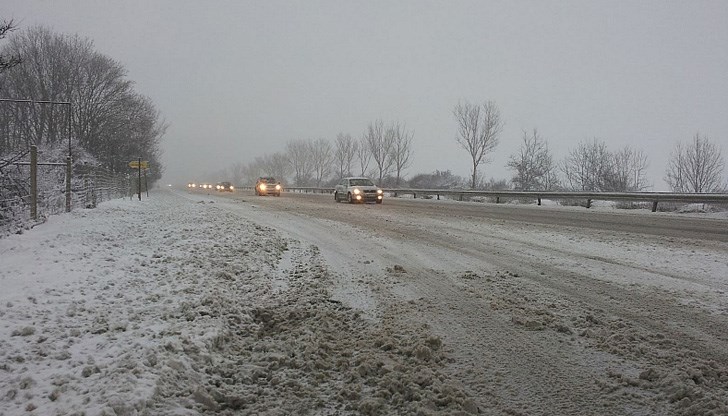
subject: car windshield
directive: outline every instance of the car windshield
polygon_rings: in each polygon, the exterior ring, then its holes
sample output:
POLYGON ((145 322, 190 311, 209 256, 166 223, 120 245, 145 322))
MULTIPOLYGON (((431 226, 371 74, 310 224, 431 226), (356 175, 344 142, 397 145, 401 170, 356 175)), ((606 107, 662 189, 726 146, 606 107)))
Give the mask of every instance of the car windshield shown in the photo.
POLYGON ((273 177, 261 177, 259 180, 260 182, 265 183, 275 183, 277 182, 275 178, 273 177))
POLYGON ((350 185, 353 186, 374 186, 373 182, 371 180, 363 178, 364 179, 351 179, 350 181, 350 185))

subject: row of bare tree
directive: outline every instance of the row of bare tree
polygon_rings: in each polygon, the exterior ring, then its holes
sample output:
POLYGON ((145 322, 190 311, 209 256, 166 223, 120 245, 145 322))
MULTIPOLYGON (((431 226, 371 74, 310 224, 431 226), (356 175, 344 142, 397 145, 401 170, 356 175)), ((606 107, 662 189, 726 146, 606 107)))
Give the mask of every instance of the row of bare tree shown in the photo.
POLYGON ((290 177, 294 186, 315 186, 319 187, 346 176, 358 175, 376 177, 381 184, 386 178, 394 177, 394 185, 399 186, 405 170, 411 165, 414 133, 408 130, 403 123, 393 122, 387 125, 380 119, 370 123, 360 138, 356 139, 349 134, 339 133, 333 142, 323 138, 291 140, 286 145, 284 151, 258 157, 249 164, 237 163, 217 176, 229 177, 240 183, 253 183, 258 176, 273 176, 283 180, 290 177))
POLYGON ((134 90, 134 83, 127 78, 127 71, 121 63, 95 50, 91 39, 55 33, 45 27, 34 27, 11 34, 0 52, 0 56, 13 57, 15 65, 0 73, 0 96, 7 99, 30 100, 31 102, 0 102, 0 155, 5 156, 28 149, 30 145, 37 145, 42 149, 65 147, 70 139, 73 146, 74 159, 78 162, 83 154, 96 163, 115 173, 128 169, 127 163, 140 157, 150 162, 152 180, 161 177, 162 172, 160 143, 166 127, 152 101, 134 90), (37 103, 40 101, 72 103, 66 106, 37 103))
MULTIPOLYGON (((603 140, 596 139, 581 142, 560 162, 556 162, 545 139, 536 130, 524 131, 519 152, 510 156, 505 166, 514 172, 509 181, 484 180, 478 168, 490 161, 489 157, 497 146, 503 127, 499 109, 494 102, 488 101, 482 104, 458 103, 452 111, 458 126, 456 141, 470 154, 471 174, 468 183, 448 170, 416 175, 409 181, 409 186, 431 188, 468 186, 474 189, 558 190, 632 192, 649 190, 653 187, 647 178, 648 157, 643 151, 627 146, 611 152, 603 140)), ((287 143, 285 151, 257 158, 249 165, 237 164, 223 175, 245 183, 253 182, 257 176, 270 175, 283 179, 290 176, 295 186, 321 186, 353 174, 375 177, 379 184, 396 187, 402 185, 404 170, 411 165, 413 133, 397 122, 386 125, 380 119, 369 124, 359 140, 353 139, 351 135, 339 133, 333 144, 325 139, 305 140, 294 140, 287 143)), ((707 138, 696 135, 691 143, 677 145, 672 155, 665 179, 674 192, 723 192, 727 187, 723 177, 724 163, 720 148, 707 138)))
MULTIPOLYGON (((514 172, 511 181, 513 188, 520 190, 552 190, 563 189, 583 191, 609 191, 628 192, 643 191, 652 187, 646 177, 648 161, 644 152, 628 146, 614 152, 608 150, 606 143, 597 139, 582 142, 566 156, 562 163, 556 163, 549 149, 547 141, 534 129, 531 133, 524 131, 521 147, 518 153, 510 156, 506 166, 514 172)), ((674 192, 724 192, 728 187, 724 174, 725 161, 722 156, 720 147, 711 142, 707 137, 697 134, 689 144, 677 144, 671 156, 665 179, 674 192)), ((489 156, 498 144, 503 124, 498 106, 493 101, 487 101, 482 104, 459 102, 452 111, 458 127, 456 141, 470 154, 471 168, 470 188, 477 188, 480 180, 477 167, 490 162, 489 156)))
MULTIPOLYGON (((648 164, 647 155, 641 150, 636 150, 628 145, 615 152, 609 151, 605 142, 597 139, 580 142, 576 148, 572 149, 561 163, 555 163, 546 142, 534 128, 533 133, 524 132, 523 141, 519 153, 511 156, 507 165, 514 173, 511 182, 516 190, 555 190, 633 192, 649 190, 652 186, 646 175, 648 164)), ((674 192, 699 193, 706 192, 725 192, 728 186, 723 175, 725 164, 720 148, 706 137, 696 134, 691 142, 677 144, 670 158, 665 178, 666 182, 674 192)))

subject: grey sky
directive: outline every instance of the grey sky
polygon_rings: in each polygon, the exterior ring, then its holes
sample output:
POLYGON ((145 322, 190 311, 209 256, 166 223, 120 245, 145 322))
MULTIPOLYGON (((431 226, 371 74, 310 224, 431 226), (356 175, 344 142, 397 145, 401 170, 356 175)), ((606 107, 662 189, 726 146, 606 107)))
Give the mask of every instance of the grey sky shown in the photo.
POLYGON ((499 105, 506 124, 501 141, 484 172, 487 177, 510 178, 505 162, 519 147, 523 129, 538 128, 559 161, 582 139, 603 138, 613 151, 628 144, 649 154, 649 176, 656 190, 666 190, 662 179, 669 154, 676 142, 689 140, 698 130, 720 145, 728 158, 728 1, 271 1, 84 1, 2 0, 0 18, 14 18, 21 28, 41 24, 63 33, 75 33, 93 39, 98 50, 125 64, 140 93, 150 96, 171 125, 164 140, 165 181, 179 183, 202 179, 203 173, 283 149, 288 139, 333 138, 341 131, 359 137, 371 120, 401 121, 415 132, 414 162, 407 175, 447 168, 464 177, 469 173, 469 155, 456 144, 452 109, 459 99, 475 101, 493 100, 499 105))

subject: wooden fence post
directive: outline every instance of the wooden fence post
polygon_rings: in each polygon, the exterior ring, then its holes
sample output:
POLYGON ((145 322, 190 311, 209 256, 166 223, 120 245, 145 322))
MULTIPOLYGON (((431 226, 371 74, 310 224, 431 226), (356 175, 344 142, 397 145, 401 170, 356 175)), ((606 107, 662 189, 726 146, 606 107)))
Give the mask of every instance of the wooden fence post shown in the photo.
POLYGON ((30 193, 31 198, 30 215, 33 220, 37 220, 37 199, 38 195, 37 182, 37 146, 33 145, 30 148, 30 193))
POLYGON ((66 159, 66 212, 71 212, 71 181, 72 171, 71 156, 67 156, 66 159))

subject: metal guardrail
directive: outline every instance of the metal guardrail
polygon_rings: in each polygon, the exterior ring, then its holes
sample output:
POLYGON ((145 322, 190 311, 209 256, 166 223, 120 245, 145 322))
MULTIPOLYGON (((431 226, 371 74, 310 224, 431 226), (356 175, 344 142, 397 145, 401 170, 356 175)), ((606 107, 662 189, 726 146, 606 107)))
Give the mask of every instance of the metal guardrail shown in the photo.
MULTIPOLYGON (((502 199, 533 199, 541 206, 541 199, 561 199, 582 200, 586 201, 586 208, 590 208, 593 201, 617 201, 652 202, 652 212, 656 212, 659 202, 700 203, 728 203, 728 193, 679 193, 657 192, 557 192, 535 191, 492 191, 449 189, 421 189, 401 188, 385 189, 385 193, 393 195, 411 195, 415 198, 420 195, 436 196, 438 200, 442 196, 455 197, 461 201, 466 197, 479 196, 495 198, 497 204, 502 199)), ((286 187, 284 190, 308 193, 333 193, 335 188, 303 187, 286 187)))

